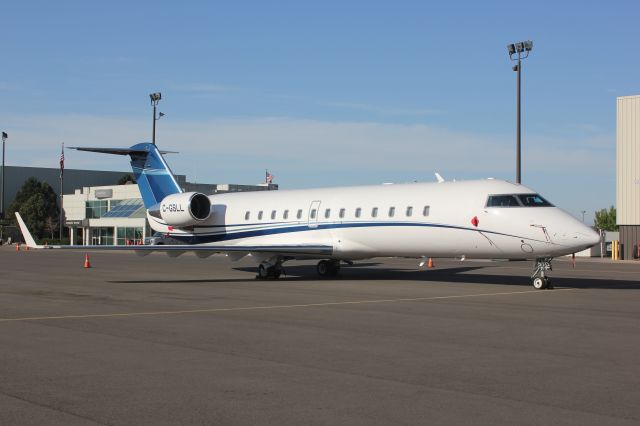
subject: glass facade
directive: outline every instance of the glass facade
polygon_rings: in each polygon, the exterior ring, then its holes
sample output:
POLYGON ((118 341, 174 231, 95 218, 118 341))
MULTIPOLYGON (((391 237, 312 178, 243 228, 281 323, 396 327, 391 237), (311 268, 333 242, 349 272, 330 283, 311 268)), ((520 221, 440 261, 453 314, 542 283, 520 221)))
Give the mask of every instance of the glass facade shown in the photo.
POLYGON ((91 245, 113 245, 114 231, 114 227, 97 227, 95 228, 91 228, 91 245))
POLYGON ((143 205, 142 200, 138 199, 131 199, 127 200, 112 200, 110 203, 110 207, 109 211, 104 214, 103 217, 117 217, 121 218, 132 217, 136 217, 137 210, 143 209, 143 205))
POLYGON ((108 210, 108 200, 97 200, 93 201, 86 201, 86 218, 90 219, 99 218, 103 216, 108 210))
POLYGON ((117 227, 117 245, 135 245, 142 244, 143 236, 143 227, 117 227))
POLYGON ((129 199, 127 200, 100 200, 86 201, 86 218, 91 219, 95 219, 103 217, 144 217, 144 210, 142 200, 138 199, 129 199), (139 214, 141 210, 143 214, 139 214))

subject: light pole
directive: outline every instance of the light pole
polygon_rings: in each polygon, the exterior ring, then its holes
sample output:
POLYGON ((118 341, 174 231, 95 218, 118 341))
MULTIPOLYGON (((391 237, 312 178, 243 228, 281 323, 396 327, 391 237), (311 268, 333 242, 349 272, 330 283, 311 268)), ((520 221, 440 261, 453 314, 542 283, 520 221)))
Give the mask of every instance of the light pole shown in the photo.
POLYGON ((2 170, 1 174, 2 180, 0 200, 0 219, 4 220, 5 215, 4 204, 4 197, 5 175, 5 142, 8 137, 7 133, 3 131, 2 134, 2 170))
POLYGON ((155 141, 156 129, 156 122, 159 118, 164 115, 163 113, 160 113, 160 117, 158 117, 157 118, 156 112, 156 108, 158 103, 161 99, 161 94, 160 92, 156 92, 149 95, 151 100, 151 104, 153 107, 153 123, 152 142, 155 146, 156 140, 155 141))
POLYGON ((521 73, 522 59, 527 58, 532 48, 533 44, 531 40, 507 44, 509 56, 512 61, 517 61, 516 65, 511 68, 517 72, 517 137, 516 170, 516 183, 521 184, 521 73))
POLYGON ((585 215, 586 211, 583 210, 581 211, 582 215, 582 221, 584 224, 585 220, 585 215))

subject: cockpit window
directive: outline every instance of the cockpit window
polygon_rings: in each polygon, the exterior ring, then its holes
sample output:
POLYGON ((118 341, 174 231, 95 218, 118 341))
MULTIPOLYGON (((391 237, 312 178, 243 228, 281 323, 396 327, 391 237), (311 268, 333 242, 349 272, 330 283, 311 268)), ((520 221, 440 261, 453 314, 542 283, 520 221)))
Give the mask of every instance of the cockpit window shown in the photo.
POLYGON ((517 196, 523 206, 528 207, 553 207, 553 205, 538 194, 518 194, 517 196))
POLYGON ((520 207, 520 204, 514 195, 489 195, 486 206, 489 207, 520 207))
POLYGON ((487 200, 486 207, 552 207, 554 206, 538 194, 502 194, 500 195, 490 195, 487 200))

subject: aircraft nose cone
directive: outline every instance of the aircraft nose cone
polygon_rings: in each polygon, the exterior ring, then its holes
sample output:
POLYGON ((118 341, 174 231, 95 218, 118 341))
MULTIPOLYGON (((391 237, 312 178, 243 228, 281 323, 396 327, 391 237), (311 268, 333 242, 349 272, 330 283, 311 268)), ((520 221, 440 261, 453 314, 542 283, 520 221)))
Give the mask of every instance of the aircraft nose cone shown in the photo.
POLYGON ((601 236, 596 232, 592 230, 590 230, 590 232, 586 235, 585 239, 585 243, 589 245, 589 247, 590 247, 599 243, 601 239, 601 236))
POLYGON ((576 238, 583 247, 587 248, 592 247, 600 242, 600 236, 597 232, 590 228, 586 227, 585 228, 576 233, 576 238))

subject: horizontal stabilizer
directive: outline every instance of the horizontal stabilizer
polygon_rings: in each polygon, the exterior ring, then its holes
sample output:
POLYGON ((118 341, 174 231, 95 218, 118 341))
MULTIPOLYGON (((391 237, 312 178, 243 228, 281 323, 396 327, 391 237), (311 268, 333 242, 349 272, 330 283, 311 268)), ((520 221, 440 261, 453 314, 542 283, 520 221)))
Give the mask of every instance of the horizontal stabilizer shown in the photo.
MULTIPOLYGON (((68 147, 68 149, 72 149, 80 151, 95 152, 108 154, 119 155, 144 154, 149 151, 143 149, 121 148, 111 148, 89 147, 68 147)), ((173 151, 160 151, 161 154, 177 153, 179 152, 173 151)))

